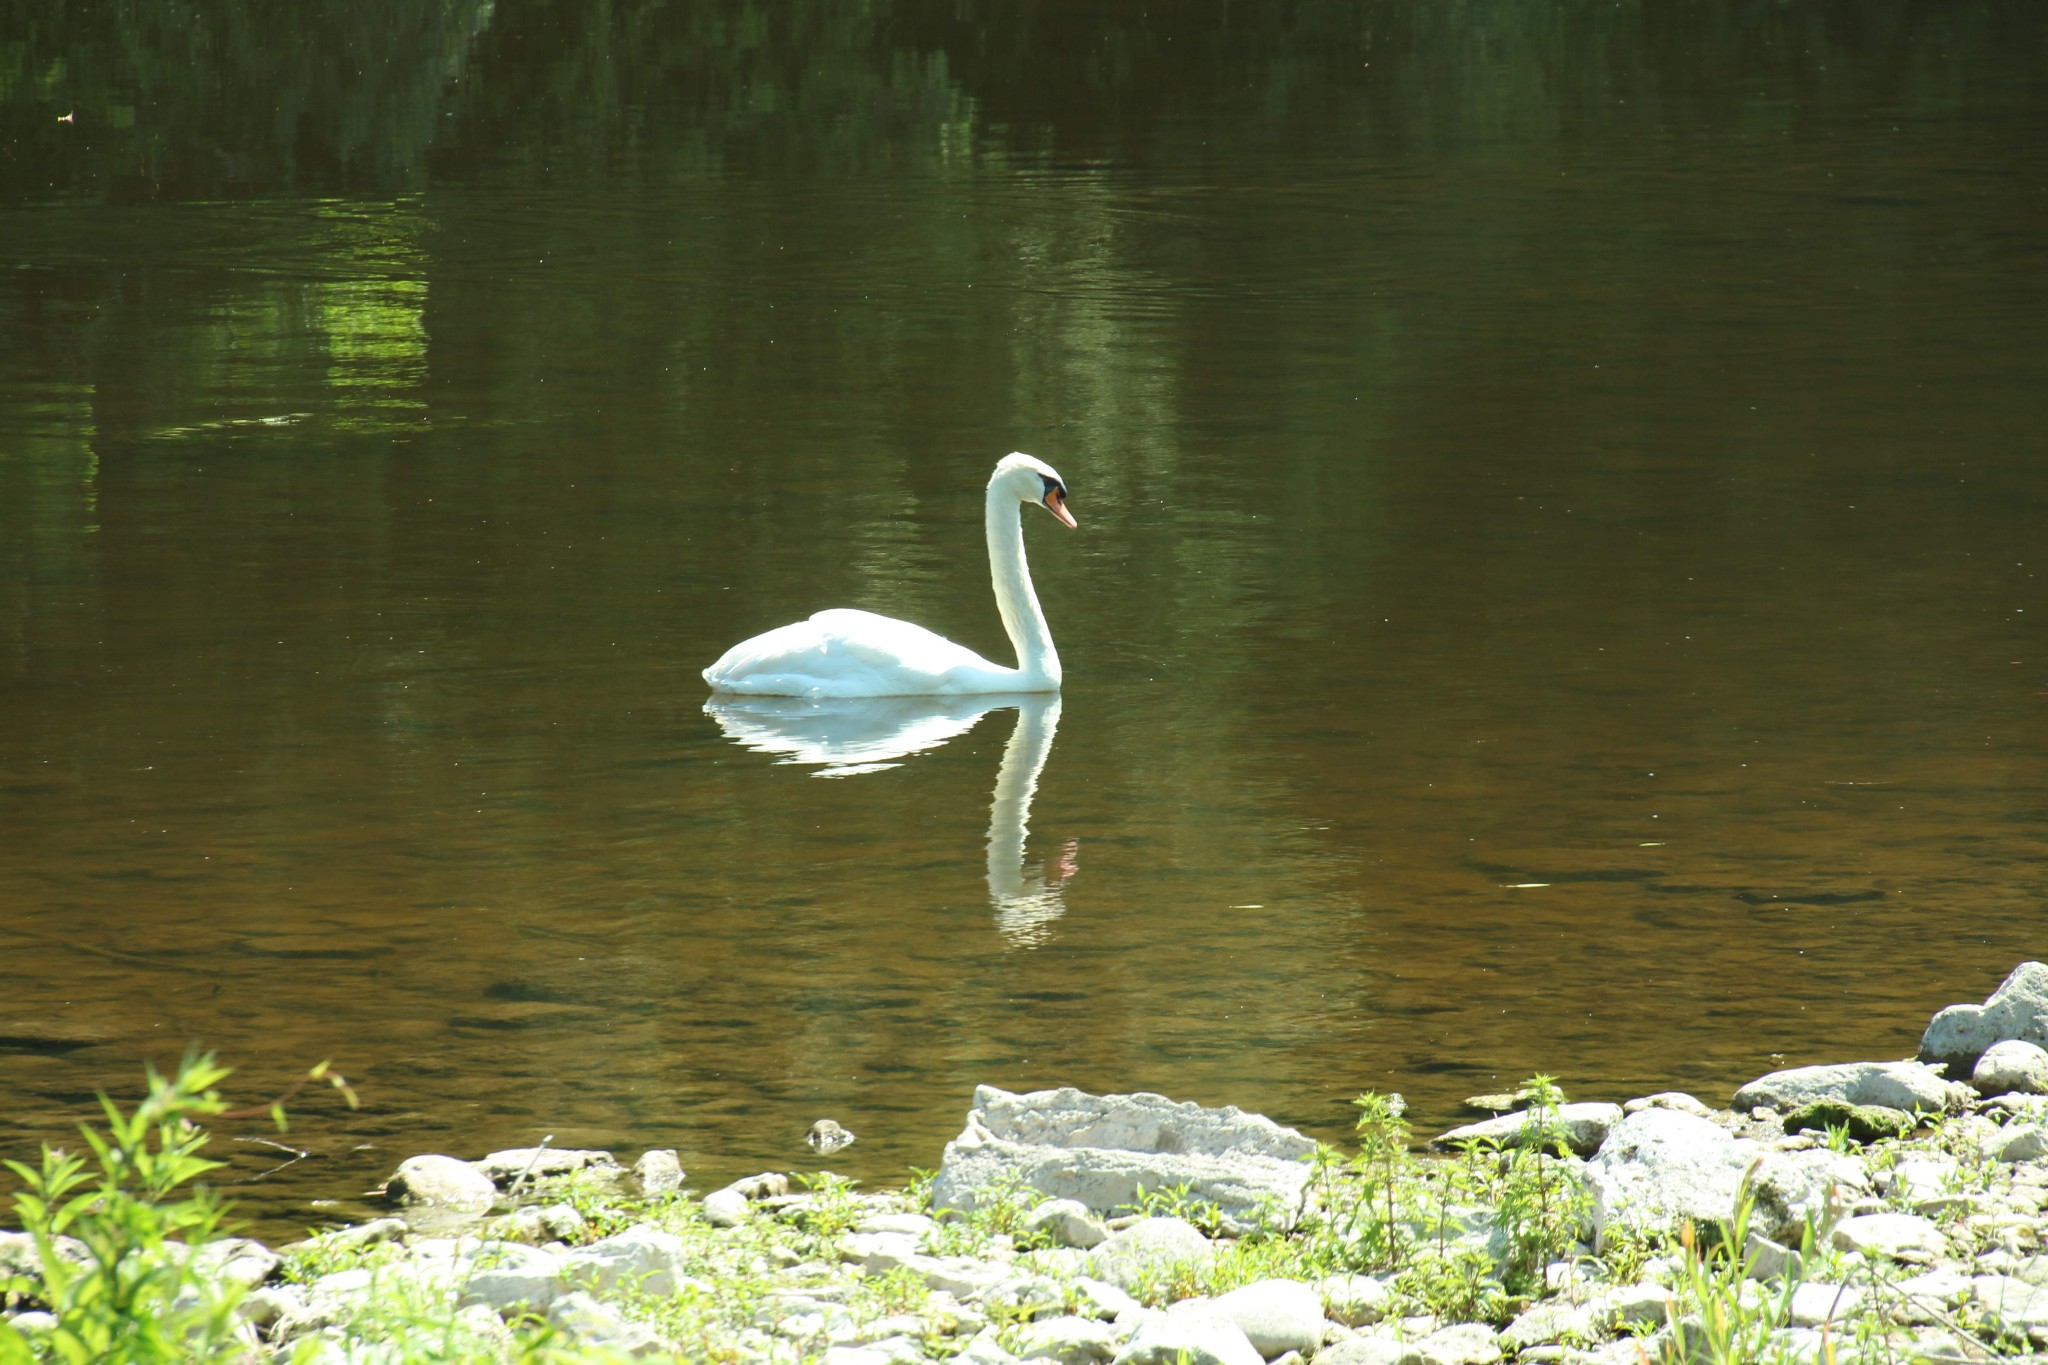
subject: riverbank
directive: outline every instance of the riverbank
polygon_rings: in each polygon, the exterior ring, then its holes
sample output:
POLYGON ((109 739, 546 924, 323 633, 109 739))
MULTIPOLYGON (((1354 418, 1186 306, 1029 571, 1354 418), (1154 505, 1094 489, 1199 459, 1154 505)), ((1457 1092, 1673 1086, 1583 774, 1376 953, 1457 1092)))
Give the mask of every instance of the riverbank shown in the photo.
MULTIPOLYGON (((1362 1097, 1354 1147, 1336 1152, 1260 1117, 1147 1097, 983 1090, 935 1174, 872 1193, 841 1179, 765 1173, 699 1197, 670 1152, 648 1152, 626 1167, 608 1153, 537 1150, 408 1160, 388 1187, 398 1214, 275 1249, 217 1234, 213 1208, 182 1180, 105 1197, 64 1225, 0 1237, 0 1260, 16 1272, 0 1355, 74 1336, 99 1358, 338 1362, 656 1360, 894 1365, 928 1361, 1231 1365, 1471 1365, 1500 1360, 1606 1365, 1668 1360, 1956 1362, 2022 1356, 2048 1342, 2048 1051, 2048 966, 2023 963, 1985 1004, 1951 1007, 1928 1024, 1918 1059, 1800 1067, 1756 1079, 1719 1108, 1674 1092, 1613 1103, 1569 1103, 1544 1077, 1498 1101, 1512 1112, 1434 1138, 1418 1152, 1395 1097, 1362 1097), (128 1322, 92 1286, 127 1285, 128 1322)), ((168 1095, 130 1135, 135 1149, 196 1153, 204 1134, 178 1124, 201 1085, 168 1095)))

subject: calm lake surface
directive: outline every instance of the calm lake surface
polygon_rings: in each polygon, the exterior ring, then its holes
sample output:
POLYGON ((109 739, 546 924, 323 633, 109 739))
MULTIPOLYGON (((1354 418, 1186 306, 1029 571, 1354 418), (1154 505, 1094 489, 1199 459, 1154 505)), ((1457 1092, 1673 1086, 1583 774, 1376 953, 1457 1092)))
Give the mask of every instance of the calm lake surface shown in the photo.
POLYGON ((296 1102, 289 1169, 260 1117, 227 1126, 241 1207, 274 1232, 341 1211, 407 1154, 525 1145, 678 1148, 698 1187, 764 1168, 819 1169, 801 1135, 826 1114, 861 1134, 831 1167, 878 1182, 936 1163, 978 1083, 1149 1091, 1254 1109, 1337 1140, 1361 1090, 1403 1091, 1421 1129, 1455 1121, 1460 1098, 1550 1071, 1576 1099, 1688 1087, 1712 1103, 1774 1065, 1910 1055, 1927 1018, 2048 945, 2048 10, 2021 4, 1293 6, 662 4, 219 4, 210 31, 135 37, 8 0, 0 131, 0 1150, 20 1157, 196 1043, 236 1066, 232 1098, 259 1105, 325 1057, 360 1090, 359 1113, 313 1093, 296 1102), (979 527, 988 469, 1020 448, 1066 477, 1079 531, 1026 511, 1031 565, 1067 670, 1060 702, 849 715, 707 714, 700 670, 735 640, 833 605, 901 615, 1005 660, 979 527))

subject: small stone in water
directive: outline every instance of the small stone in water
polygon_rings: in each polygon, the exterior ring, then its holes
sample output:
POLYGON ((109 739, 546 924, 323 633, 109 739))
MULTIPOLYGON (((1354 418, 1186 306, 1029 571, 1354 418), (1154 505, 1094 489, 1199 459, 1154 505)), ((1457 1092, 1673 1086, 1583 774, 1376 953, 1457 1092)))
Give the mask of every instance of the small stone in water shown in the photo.
POLYGON ((814 1151, 822 1155, 831 1155, 853 1144, 856 1140, 856 1135, 831 1118, 821 1118, 812 1125, 806 1136, 806 1143, 814 1151))

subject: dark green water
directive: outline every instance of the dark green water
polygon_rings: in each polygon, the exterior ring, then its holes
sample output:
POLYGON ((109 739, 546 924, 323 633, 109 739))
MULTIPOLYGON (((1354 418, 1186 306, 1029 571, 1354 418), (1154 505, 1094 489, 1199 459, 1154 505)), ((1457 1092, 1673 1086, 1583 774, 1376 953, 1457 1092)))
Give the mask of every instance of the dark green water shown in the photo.
POLYGON ((862 1134, 833 1167, 879 1181, 936 1161, 978 1082, 1140 1090, 1247 1107, 1337 1138, 1360 1090, 1403 1090, 1423 1126, 1452 1120, 1457 1099, 1545 1069, 1584 1099, 1684 1086, 1713 1101, 1774 1064, 1908 1055, 1928 1015, 2048 950, 2048 11, 2022 4, 1343 5, 702 5, 220 4, 159 29, 86 8, 0 3, 0 1147, 20 1155, 196 1041, 238 1066, 234 1098, 258 1103, 324 1057, 359 1086, 362 1112, 308 1098, 289 1139, 315 1155, 285 1171, 238 1144, 236 1197, 272 1230, 372 1184, 407 1154, 531 1144, 678 1147, 699 1185, 766 1167, 816 1168, 800 1137, 823 1114, 862 1134), (1067 478, 1081 531, 1034 516, 1026 539, 1068 678, 1057 716, 1009 708, 886 769, 827 780, 728 738, 697 673, 731 642, 829 605, 885 610, 1005 658, 980 539, 980 485, 1007 450, 1035 452, 1067 478), (1039 773, 1020 861, 1017 795, 1039 773))

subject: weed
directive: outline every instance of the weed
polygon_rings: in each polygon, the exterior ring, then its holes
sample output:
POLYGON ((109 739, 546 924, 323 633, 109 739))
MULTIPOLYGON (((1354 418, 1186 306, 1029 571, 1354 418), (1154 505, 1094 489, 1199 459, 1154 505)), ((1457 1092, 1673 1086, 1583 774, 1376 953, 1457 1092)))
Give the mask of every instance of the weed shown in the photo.
MULTIPOLYGON (((14 1200, 21 1226, 34 1239, 41 1277, 10 1276, 5 1291, 41 1301, 57 1321, 38 1341, 46 1358, 64 1361, 180 1362, 217 1360, 235 1349, 233 1309, 241 1291, 213 1280, 186 1250, 211 1240, 220 1228, 226 1208, 210 1188, 192 1182, 223 1164, 198 1155, 210 1137, 202 1121, 227 1112, 215 1088, 229 1074, 208 1055, 188 1055, 171 1079, 148 1071, 148 1095, 129 1113, 101 1095, 106 1131, 80 1125, 93 1161, 45 1145, 39 1165, 5 1162, 25 1186, 14 1200), (76 1238, 83 1255, 59 1248, 61 1238, 76 1238)), ((27 1342, 12 1325, 0 1323, 0 1360, 32 1359, 27 1342)))

